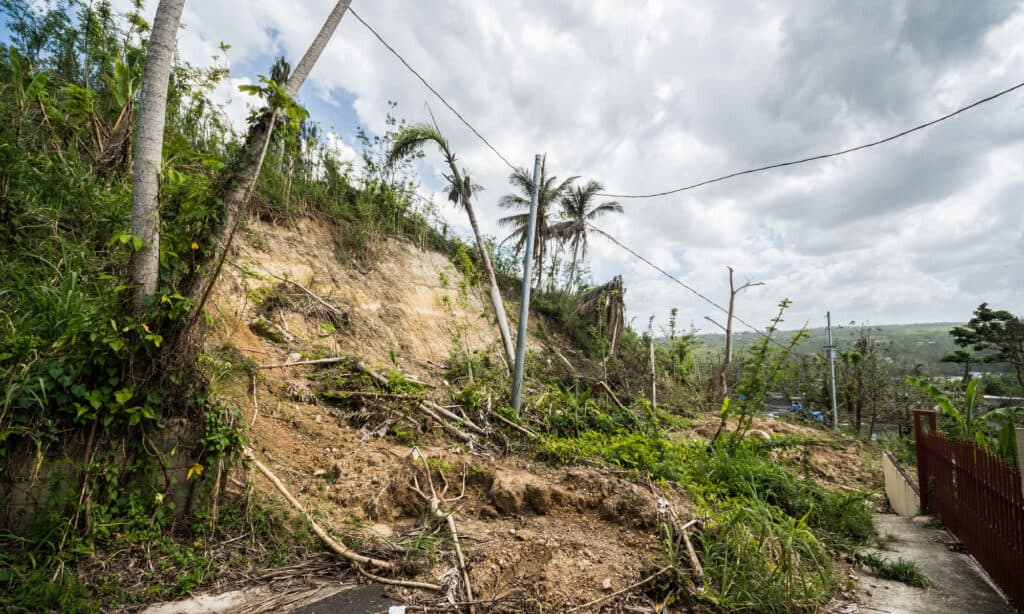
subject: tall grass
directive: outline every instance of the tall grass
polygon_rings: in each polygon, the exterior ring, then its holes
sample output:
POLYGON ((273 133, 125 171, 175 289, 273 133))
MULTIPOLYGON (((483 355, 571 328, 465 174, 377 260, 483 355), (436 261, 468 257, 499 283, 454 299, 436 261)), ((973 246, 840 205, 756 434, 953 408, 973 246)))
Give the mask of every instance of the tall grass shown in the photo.
POLYGON ((803 519, 786 516, 780 509, 757 498, 735 499, 723 505, 715 516, 716 524, 700 535, 701 552, 708 588, 708 598, 728 610, 740 609, 761 612, 790 612, 796 609, 812 609, 826 601, 838 583, 829 553, 803 519))

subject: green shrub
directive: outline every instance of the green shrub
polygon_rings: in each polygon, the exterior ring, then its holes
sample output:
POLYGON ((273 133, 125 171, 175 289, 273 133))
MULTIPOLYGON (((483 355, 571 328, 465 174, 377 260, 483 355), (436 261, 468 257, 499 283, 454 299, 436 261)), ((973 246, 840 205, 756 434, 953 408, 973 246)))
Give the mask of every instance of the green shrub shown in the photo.
POLYGON ((693 462, 687 469, 687 476, 693 494, 706 499, 756 498, 778 508, 792 518, 806 518, 807 524, 827 537, 829 542, 836 545, 849 542, 862 543, 875 534, 871 521, 872 513, 866 502, 867 493, 847 493, 830 491, 810 479, 800 479, 783 466, 773 461, 757 443, 750 442, 733 449, 722 447, 711 447, 706 455, 693 457, 693 462))
POLYGON ((714 516, 714 525, 700 535, 701 555, 708 587, 707 598, 727 609, 747 609, 759 612, 789 612, 799 609, 814 609, 824 603, 838 584, 829 554, 803 520, 786 516, 776 507, 756 498, 727 502, 714 516))

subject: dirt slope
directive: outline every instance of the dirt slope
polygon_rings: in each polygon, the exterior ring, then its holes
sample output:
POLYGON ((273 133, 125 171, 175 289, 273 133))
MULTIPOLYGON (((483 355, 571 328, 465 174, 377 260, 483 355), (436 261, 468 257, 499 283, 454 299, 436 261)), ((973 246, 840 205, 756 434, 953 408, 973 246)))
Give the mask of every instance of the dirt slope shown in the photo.
MULTIPOLYGON (((442 507, 454 512, 477 599, 488 601, 491 612, 558 611, 605 596, 632 585, 662 565, 660 525, 669 509, 683 519, 694 516, 693 504, 676 488, 633 483, 614 470, 585 466, 553 468, 509 450, 460 444, 412 409, 390 411, 390 422, 375 417, 380 405, 357 397, 339 405, 326 403, 315 392, 358 375, 354 362, 257 369, 255 378, 239 373, 220 382, 220 393, 244 411, 255 454, 330 531, 362 553, 404 562, 402 577, 444 584, 455 569, 455 555, 443 524, 428 519, 427 506, 413 486, 425 488, 422 455, 433 469, 434 481, 447 480, 449 499, 442 507), (401 428, 404 436, 383 437, 388 428, 401 428)), ((264 366, 332 356, 355 356, 380 373, 396 370, 426 383, 428 396, 443 404, 451 397, 444 366, 454 352, 487 354, 497 361, 501 343, 479 289, 465 289, 462 276, 445 257, 390 238, 369 245, 374 256, 362 262, 338 257, 334 239, 325 224, 305 219, 288 229, 255 222, 239 241, 208 309, 213 333, 207 336, 206 352, 222 361, 238 355, 264 366)), ((863 450, 812 447, 814 473, 827 485, 870 488, 876 477, 861 471, 863 450)), ((759 419, 755 427, 774 434, 816 435, 816 429, 759 419)), ((396 595, 407 603, 441 604, 439 595, 395 589, 396 595)), ((713 420, 698 420, 687 436, 707 438, 718 424, 713 420)), ((255 473, 255 486, 274 499, 281 498, 269 481, 255 473)), ((779 451, 778 461, 807 467, 806 459, 786 456, 800 453, 779 451)), ((248 476, 235 475, 235 485, 248 476)))
MULTIPOLYGON (((293 227, 276 226, 253 220, 232 251, 232 258, 215 290, 210 311, 219 331, 216 342, 232 344, 267 363, 270 357, 282 363, 291 350, 331 355, 354 354, 371 363, 389 363, 393 354, 402 371, 417 376, 430 374, 457 349, 488 353, 497 350, 500 339, 479 289, 459 290, 463 277, 443 254, 419 249, 407 241, 384 239, 370 243, 370 265, 348 258, 340 259, 328 224, 308 218, 297 221, 293 227), (323 319, 289 308, 261 314, 266 298, 287 279, 302 285, 347 313, 347 323, 325 328, 323 319), (259 343, 247 325, 262 315, 290 341, 287 345, 259 343)), ((286 285, 291 293, 302 295, 301 289, 286 285)))
MULTIPOLYGON (((331 234, 319 223, 306 219, 290 229, 254 222, 233 252, 231 265, 215 290, 209 311, 215 333, 208 337, 207 351, 214 355, 227 345, 262 366, 321 356, 355 355, 383 373, 392 367, 435 386, 433 397, 444 398, 443 365, 455 350, 497 354, 500 340, 478 290, 460 291, 462 277, 445 257, 390 238, 373 244, 372 265, 337 259, 331 234), (295 281, 348 315, 335 318, 330 309, 283 279, 295 281)), ((658 552, 658 499, 653 488, 634 484, 607 470, 585 467, 552 469, 530 459, 456 445, 445 433, 419 432, 418 449, 453 482, 448 496, 454 496, 465 479, 465 497, 446 506, 454 510, 478 598, 499 600, 493 611, 530 611, 565 604, 579 604, 631 585, 653 568, 658 552)), ((410 459, 411 448, 382 437, 368 425, 355 429, 351 412, 320 403, 310 391, 316 379, 335 376, 342 368, 318 365, 260 369, 254 387, 246 376, 224 383, 221 393, 237 403, 250 423, 252 448, 307 508, 362 552, 417 561, 406 575, 433 583, 454 565, 450 543, 434 525, 424 528, 425 505, 412 488, 416 464, 410 459)), ((686 513, 687 502, 677 494, 667 493, 678 513, 686 513)), ((261 476, 256 485, 273 497, 279 496, 261 476)), ((404 593, 413 602, 437 597, 404 593)))

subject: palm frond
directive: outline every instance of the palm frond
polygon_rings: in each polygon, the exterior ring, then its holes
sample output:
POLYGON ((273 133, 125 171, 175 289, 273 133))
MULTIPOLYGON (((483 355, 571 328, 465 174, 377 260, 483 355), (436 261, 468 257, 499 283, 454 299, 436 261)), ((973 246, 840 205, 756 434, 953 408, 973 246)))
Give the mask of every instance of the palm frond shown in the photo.
POLYGON ((395 135, 390 153, 387 162, 390 166, 400 159, 413 154, 419 148, 428 142, 434 142, 441 150, 447 161, 454 161, 454 157, 451 153, 447 140, 435 127, 424 123, 416 123, 401 130, 395 135))
POLYGON ((530 204, 530 201, 518 195, 512 194, 508 194, 501 197, 498 202, 499 206, 506 209, 516 209, 529 208, 530 204))
POLYGON ((523 229, 527 228, 529 213, 521 213, 519 214, 515 214, 499 218, 498 222, 499 226, 508 227, 518 227, 523 229))
POLYGON ((586 218, 589 220, 593 220, 606 213, 622 213, 624 210, 621 204, 615 201, 611 201, 609 202, 603 203, 586 213, 586 218))

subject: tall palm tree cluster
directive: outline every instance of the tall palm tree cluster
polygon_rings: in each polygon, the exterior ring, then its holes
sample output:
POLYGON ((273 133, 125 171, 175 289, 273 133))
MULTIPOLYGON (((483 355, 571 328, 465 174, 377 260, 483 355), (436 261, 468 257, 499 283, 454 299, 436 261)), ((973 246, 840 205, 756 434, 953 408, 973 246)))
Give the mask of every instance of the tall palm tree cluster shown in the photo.
MULTIPOLYGON (((591 180, 582 185, 577 185, 579 177, 573 176, 561 181, 546 171, 546 156, 542 162, 538 184, 537 215, 535 227, 533 262, 536 287, 542 287, 547 257, 555 255, 548 250, 554 244, 556 249, 570 249, 571 259, 566 280, 566 290, 573 290, 577 283, 578 264, 586 258, 588 246, 588 230, 591 223, 607 213, 623 211, 622 206, 616 201, 596 202, 604 187, 599 182, 591 180)), ((518 192, 503 196, 498 203, 502 208, 519 211, 500 219, 498 223, 511 229, 511 233, 504 239, 504 243, 514 242, 515 253, 520 255, 526 243, 533 182, 531 175, 525 168, 518 168, 509 175, 509 182, 518 192)))

